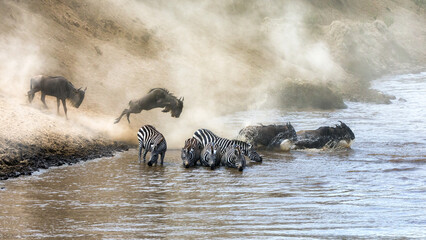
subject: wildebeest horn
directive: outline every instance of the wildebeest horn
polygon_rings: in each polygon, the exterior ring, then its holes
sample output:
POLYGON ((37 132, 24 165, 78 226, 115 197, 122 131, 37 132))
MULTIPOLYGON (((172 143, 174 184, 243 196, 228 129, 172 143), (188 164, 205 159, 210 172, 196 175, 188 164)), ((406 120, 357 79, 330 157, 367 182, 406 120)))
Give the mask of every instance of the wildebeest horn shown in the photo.
POLYGON ((179 100, 183 102, 184 101, 184 97, 180 97, 179 100))
POLYGON ((84 88, 86 89, 82 90, 85 92, 87 89, 87 87, 84 88))

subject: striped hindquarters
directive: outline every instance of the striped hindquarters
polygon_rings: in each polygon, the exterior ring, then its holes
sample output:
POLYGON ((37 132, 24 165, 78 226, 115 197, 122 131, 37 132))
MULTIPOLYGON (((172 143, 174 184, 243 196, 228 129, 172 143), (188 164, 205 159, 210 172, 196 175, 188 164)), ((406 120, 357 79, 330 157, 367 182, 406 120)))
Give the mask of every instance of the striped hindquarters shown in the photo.
POLYGON ((138 139, 139 143, 139 146, 144 148, 148 150, 151 150, 151 146, 160 144, 164 139, 164 136, 159 132, 153 126, 149 125, 143 125, 139 130, 137 134, 138 139))
POLYGON ((193 135, 193 137, 199 141, 204 148, 208 143, 212 142, 216 144, 219 148, 222 153, 224 153, 229 146, 234 145, 238 145, 244 155, 248 155, 249 149, 251 149, 251 145, 245 142, 237 140, 231 140, 224 138, 219 137, 216 135, 211 131, 207 129, 198 129, 193 135))

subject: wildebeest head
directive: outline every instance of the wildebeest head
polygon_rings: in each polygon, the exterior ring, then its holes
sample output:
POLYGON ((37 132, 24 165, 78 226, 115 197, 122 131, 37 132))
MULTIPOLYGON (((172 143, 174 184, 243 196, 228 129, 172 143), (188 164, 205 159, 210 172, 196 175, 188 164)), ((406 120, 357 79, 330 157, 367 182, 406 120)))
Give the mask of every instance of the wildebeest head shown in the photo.
POLYGON ((176 103, 175 105, 171 107, 171 116, 176 118, 180 118, 179 117, 183 109, 183 104, 184 98, 180 97, 182 98, 176 99, 176 103))
POLYGON ((182 149, 181 152, 181 156, 183 163, 184 168, 188 168, 195 165, 198 160, 200 156, 201 147, 197 140, 194 138, 190 138, 185 141, 185 145, 182 149))
POLYGON ((340 138, 347 141, 347 142, 352 141, 355 139, 355 136, 351 129, 344 123, 340 121, 340 126, 337 125, 336 128, 339 132, 340 138))
POLYGON ((79 107, 84 99, 85 95, 85 91, 87 90, 87 86, 84 90, 81 90, 81 88, 73 90, 73 95, 71 99, 71 101, 72 105, 76 108, 80 108, 79 107))

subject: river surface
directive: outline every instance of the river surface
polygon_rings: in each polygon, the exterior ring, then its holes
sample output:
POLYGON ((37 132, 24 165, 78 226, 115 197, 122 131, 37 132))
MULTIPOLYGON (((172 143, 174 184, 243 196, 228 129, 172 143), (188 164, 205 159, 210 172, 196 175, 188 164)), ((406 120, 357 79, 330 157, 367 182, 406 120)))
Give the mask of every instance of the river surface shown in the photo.
POLYGON ((103 158, 68 166, 64 166, 38 172, 31 176, 8 180, 0 182, 0 239, 28 238, 117 239, 157 238, 168 239, 271 239, 294 238, 310 239, 329 238, 333 239, 426 238, 426 72, 381 78, 373 83, 373 87, 385 93, 395 95, 396 99, 389 105, 347 102, 348 109, 334 111, 292 112, 275 110, 240 112, 220 118, 238 132, 248 118, 255 118, 264 124, 291 122, 297 130, 315 129, 320 126, 337 124, 339 119, 351 127, 357 138, 350 149, 335 151, 293 151, 285 153, 260 152, 264 155, 264 163, 250 163, 243 172, 222 168, 212 171, 201 167, 186 169, 182 167, 179 150, 168 150, 164 166, 150 167, 138 164, 136 149, 121 153, 111 158, 103 158))

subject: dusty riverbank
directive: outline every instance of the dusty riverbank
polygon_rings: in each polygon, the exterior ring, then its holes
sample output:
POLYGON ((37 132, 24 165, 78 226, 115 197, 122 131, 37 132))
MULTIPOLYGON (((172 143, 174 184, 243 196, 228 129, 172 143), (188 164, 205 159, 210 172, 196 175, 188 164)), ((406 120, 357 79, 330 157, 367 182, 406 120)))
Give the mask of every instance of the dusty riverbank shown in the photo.
POLYGON ((30 175, 35 171, 42 169, 46 169, 53 166, 58 166, 66 164, 73 164, 82 161, 109 156, 113 156, 115 152, 125 151, 129 149, 129 145, 124 143, 112 142, 102 138, 94 139, 88 139, 83 137, 79 138, 75 138, 68 142, 66 135, 63 139, 61 136, 49 136, 48 138, 56 139, 50 145, 37 144, 25 144, 6 139, 0 139, 0 180, 4 180, 13 177, 17 177, 23 175, 30 175))
POLYGON ((15 99, 8 99, 0 94, 0 102, 2 113, 0 116, 0 134, 0 180, 23 175, 28 175, 37 170, 65 164, 71 164, 81 161, 107 156, 112 156, 115 152, 128 150, 134 143, 124 138, 119 138, 120 134, 127 134, 126 130, 120 131, 122 128, 115 126, 111 123, 102 125, 101 116, 97 117, 85 114, 74 108, 70 108, 69 115, 70 119, 66 120, 62 114, 57 115, 54 110, 43 110, 38 103, 29 104, 24 101, 19 101, 15 99), (92 126, 88 123, 93 123, 97 126, 92 126))

